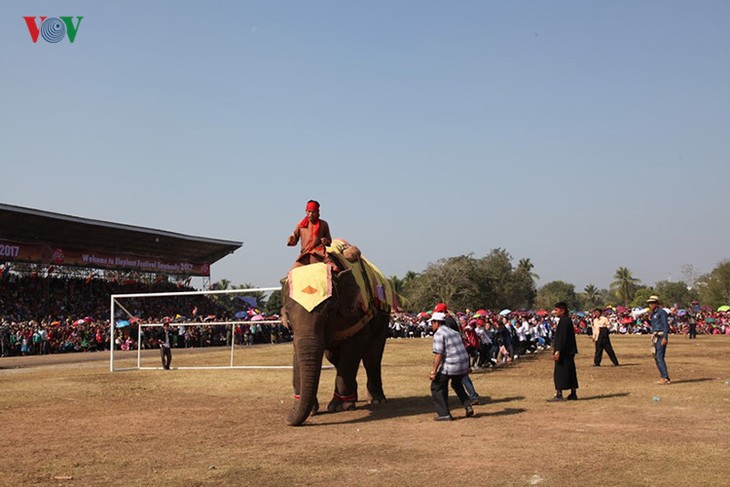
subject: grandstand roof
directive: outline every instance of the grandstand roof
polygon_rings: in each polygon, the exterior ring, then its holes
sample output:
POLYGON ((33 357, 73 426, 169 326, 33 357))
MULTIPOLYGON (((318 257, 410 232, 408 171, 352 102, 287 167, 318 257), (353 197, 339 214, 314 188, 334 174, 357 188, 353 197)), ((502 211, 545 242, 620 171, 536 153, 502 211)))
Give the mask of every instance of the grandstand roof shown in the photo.
POLYGON ((186 261, 211 264, 232 253, 242 246, 242 242, 192 236, 161 230, 85 218, 4 204, 0 203, 0 238, 31 244, 45 245, 63 248, 82 249, 113 254, 135 255, 150 258, 186 261))

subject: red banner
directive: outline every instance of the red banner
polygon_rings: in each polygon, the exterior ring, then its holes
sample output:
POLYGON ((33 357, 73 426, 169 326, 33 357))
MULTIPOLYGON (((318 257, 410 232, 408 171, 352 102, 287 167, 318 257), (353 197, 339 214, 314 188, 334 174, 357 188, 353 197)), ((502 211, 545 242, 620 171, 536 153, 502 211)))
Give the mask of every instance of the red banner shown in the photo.
POLYGON ((126 254, 115 254, 103 252, 72 250, 43 245, 21 243, 4 240, 0 240, 0 261, 32 263, 46 265, 64 265, 116 270, 126 270, 142 272, 182 275, 210 276, 210 263, 196 263, 155 258, 126 254))

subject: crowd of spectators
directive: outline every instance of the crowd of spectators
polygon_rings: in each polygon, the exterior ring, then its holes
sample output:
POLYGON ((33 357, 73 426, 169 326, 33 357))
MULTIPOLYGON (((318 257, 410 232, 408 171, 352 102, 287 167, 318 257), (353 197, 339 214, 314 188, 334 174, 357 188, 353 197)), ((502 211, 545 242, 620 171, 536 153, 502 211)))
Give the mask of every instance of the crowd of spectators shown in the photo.
MULTIPOLYGON (((150 283, 127 280, 120 282, 114 280, 10 274, 0 280, 0 355, 5 356, 32 355, 73 352, 88 352, 108 350, 112 341, 110 322, 110 295, 115 294, 147 293, 194 290, 189 287, 165 281, 150 283)), ((123 306, 131 315, 119 309, 115 321, 113 342, 117 350, 132 350, 137 348, 138 327, 143 324, 170 321, 175 329, 175 347, 199 347, 227 345, 233 337, 239 345, 247 345, 284 341, 290 338, 285 327, 273 322, 279 317, 262 315, 251 309, 234 317, 219 303, 203 295, 191 295, 162 298, 124 299, 123 306), (247 323, 214 325, 214 322, 245 322, 247 323), (183 325, 192 322, 209 323, 205 326, 183 325), (251 321, 254 317, 262 322, 251 321)), ((142 327, 142 348, 157 348, 159 339, 159 328, 142 327)))
MULTIPOLYGON (((150 283, 127 280, 91 279, 11 274, 0 279, 0 352, 2 356, 43 354, 108 350, 112 341, 117 350, 133 350, 137 348, 138 328, 140 324, 171 322, 175 333, 173 347, 199 347, 228 345, 233 340, 240 345, 289 341, 291 337, 288 329, 276 321, 278 316, 265 316, 252 309, 235 317, 220 303, 206 296, 197 295, 162 298, 126 299, 123 306, 131 315, 118 310, 112 339, 110 325, 110 296, 114 294, 145 293, 194 290, 189 287, 165 281, 150 283), (207 326, 192 326, 191 322, 207 322, 207 326), (233 322, 245 323, 213 325, 217 322, 233 322)), ((495 313, 485 310, 456 312, 465 343, 477 367, 506 363, 520 356, 549 347, 554 319, 545 311, 522 311, 495 313)), ((692 310, 668 308, 670 328, 675 334, 688 334, 691 325, 698 335, 730 334, 730 313, 715 311, 698 305, 692 310)), ((605 310, 611 325, 610 332, 618 334, 647 334, 651 331, 647 312, 618 307, 605 310)), ((411 314, 398 312, 393 314, 390 324, 390 337, 395 338, 425 337, 432 335, 428 313, 411 314)), ((583 312, 573 312, 572 317, 577 333, 591 334, 590 318, 583 312)), ((142 348, 156 348, 158 344, 158 328, 142 327, 142 348)))
MULTIPOLYGON (((689 335, 691 324, 696 330, 696 334, 707 335, 730 334, 730 313, 726 312, 714 311, 707 307, 696 306, 694 310, 686 310, 679 308, 666 308, 671 334, 689 335)), ((651 334, 651 327, 648 309, 640 308, 630 310, 620 307, 607 308, 605 313, 611 325, 610 333, 623 334, 651 334)), ((586 313, 580 312, 573 314, 573 321, 576 325, 576 333, 591 334, 590 319, 586 313)))
MULTIPOLYGON (((524 312, 496 314, 483 310, 473 311, 467 310, 463 312, 457 312, 454 316, 466 348, 470 356, 470 367, 474 370, 508 364, 522 356, 545 350, 551 346, 554 324, 554 318, 545 313, 540 315, 524 312)), ((433 335, 429 321, 430 314, 425 312, 414 315, 403 313, 393 313, 389 326, 389 336, 394 339, 428 337, 433 335)))
MULTIPOLYGON (((455 314, 465 346, 471 357, 471 368, 490 367, 510 362, 524 355, 550 348, 554 327, 558 321, 546 311, 516 311, 504 310, 500 313, 483 310, 475 311, 466 310, 455 314)), ((671 333, 688 335, 691 325, 700 335, 730 334, 730 312, 714 311, 706 307, 697 307, 690 311, 674 308, 667 308, 671 333)), ((651 334, 651 325, 648 312, 644 309, 629 310, 621 307, 605 309, 605 313, 611 325, 609 332, 616 334, 651 334)), ((389 326, 389 337, 396 339, 429 337, 433 334, 429 321, 430 313, 424 312, 418 314, 400 313, 392 314, 389 326)), ((579 311, 570 314, 577 334, 592 334, 591 320, 588 313, 579 311)))

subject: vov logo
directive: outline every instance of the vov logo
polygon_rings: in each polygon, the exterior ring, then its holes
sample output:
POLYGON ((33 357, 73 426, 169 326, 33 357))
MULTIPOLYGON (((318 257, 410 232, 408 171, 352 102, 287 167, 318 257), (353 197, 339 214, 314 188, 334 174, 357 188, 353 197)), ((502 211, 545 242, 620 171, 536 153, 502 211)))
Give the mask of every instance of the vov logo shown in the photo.
POLYGON ((74 43, 83 16, 77 16, 76 25, 74 25, 72 16, 49 17, 45 16, 40 16, 40 27, 36 20, 39 17, 31 16, 22 17, 26 23, 33 43, 37 43, 39 35, 48 43, 58 43, 67 35, 70 43, 74 43))

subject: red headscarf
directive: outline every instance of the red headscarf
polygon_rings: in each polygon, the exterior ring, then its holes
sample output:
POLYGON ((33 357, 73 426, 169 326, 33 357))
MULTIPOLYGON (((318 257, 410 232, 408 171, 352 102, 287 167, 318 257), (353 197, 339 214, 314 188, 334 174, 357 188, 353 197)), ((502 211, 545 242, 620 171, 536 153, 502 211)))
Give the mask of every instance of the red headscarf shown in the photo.
MULTIPOLYGON (((317 202, 313 201, 309 201, 306 206, 305 210, 308 211, 318 211, 320 206, 317 202)), ((307 228, 309 224, 309 217, 307 216, 306 215, 300 223, 300 227, 305 228, 307 228)), ((314 223, 318 223, 318 219, 313 222, 314 223)))

